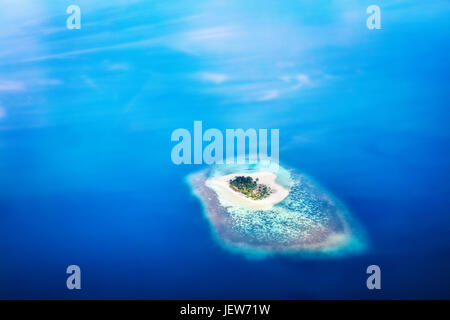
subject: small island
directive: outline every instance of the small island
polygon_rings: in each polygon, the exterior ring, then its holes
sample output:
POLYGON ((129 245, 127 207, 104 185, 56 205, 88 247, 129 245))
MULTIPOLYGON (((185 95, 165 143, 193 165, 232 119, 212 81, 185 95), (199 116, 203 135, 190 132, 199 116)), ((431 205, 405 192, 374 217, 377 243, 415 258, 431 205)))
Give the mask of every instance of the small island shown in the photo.
POLYGON ((300 254, 306 257, 313 257, 318 253, 332 256, 361 250, 365 246, 363 238, 359 237, 360 233, 352 222, 349 212, 334 196, 325 191, 306 176, 291 169, 286 169, 280 166, 275 169, 269 168, 263 164, 256 165, 224 166, 214 166, 189 175, 189 182, 195 195, 199 197, 204 207, 204 213, 213 227, 214 233, 221 244, 232 251, 247 254, 252 258, 259 254, 270 255, 275 253, 300 254))
POLYGON ((256 200, 260 200, 268 197, 272 192, 271 188, 266 185, 262 184, 258 184, 258 178, 254 179, 249 176, 237 176, 233 179, 229 180, 229 184, 232 189, 243 194, 248 198, 256 200))
POLYGON ((267 171, 260 171, 256 172, 243 172, 207 178, 206 186, 212 189, 217 193, 220 202, 225 208, 230 206, 257 210, 266 210, 271 208, 285 199, 289 194, 289 188, 286 188, 276 182, 277 176, 275 173, 267 171))

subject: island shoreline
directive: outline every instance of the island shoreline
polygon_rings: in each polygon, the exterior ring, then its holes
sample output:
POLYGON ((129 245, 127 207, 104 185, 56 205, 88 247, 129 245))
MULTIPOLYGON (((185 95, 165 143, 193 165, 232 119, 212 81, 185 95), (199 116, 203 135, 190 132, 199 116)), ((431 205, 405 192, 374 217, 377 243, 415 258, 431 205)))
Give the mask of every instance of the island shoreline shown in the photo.
POLYGON ((276 182, 277 177, 275 173, 266 171, 258 171, 260 172, 244 173, 240 172, 213 178, 209 178, 206 182, 206 185, 215 191, 222 205, 227 206, 238 206, 252 209, 263 210, 270 209, 275 205, 284 200, 289 194, 289 189, 285 188, 276 182), (265 198, 256 200, 248 197, 240 192, 235 190, 229 185, 229 181, 239 176, 251 177, 253 179, 258 179, 258 183, 265 185, 271 189, 272 193, 265 198))

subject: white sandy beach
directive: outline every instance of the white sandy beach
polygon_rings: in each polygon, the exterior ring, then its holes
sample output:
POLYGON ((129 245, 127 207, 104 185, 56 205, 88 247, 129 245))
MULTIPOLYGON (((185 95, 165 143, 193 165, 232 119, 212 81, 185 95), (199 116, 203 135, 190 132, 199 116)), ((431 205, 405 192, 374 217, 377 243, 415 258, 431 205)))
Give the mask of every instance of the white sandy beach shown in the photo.
POLYGON ((217 194, 221 205, 225 207, 234 206, 263 210, 272 208, 276 204, 285 199, 289 195, 289 190, 284 188, 275 181, 277 177, 273 172, 260 171, 262 172, 246 173, 236 173, 215 178, 211 178, 206 181, 206 185, 214 190, 217 194), (258 183, 266 185, 272 189, 272 193, 266 198, 259 200, 250 199, 241 193, 233 190, 229 185, 230 180, 237 176, 249 176, 254 179, 258 178, 259 179, 258 183))

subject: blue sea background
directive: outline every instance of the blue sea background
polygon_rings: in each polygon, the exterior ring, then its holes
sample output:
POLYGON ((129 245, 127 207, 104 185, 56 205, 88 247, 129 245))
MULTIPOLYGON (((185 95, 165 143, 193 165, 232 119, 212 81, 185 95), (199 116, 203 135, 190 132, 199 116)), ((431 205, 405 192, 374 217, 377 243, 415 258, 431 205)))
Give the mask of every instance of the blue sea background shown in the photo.
POLYGON ((10 299, 336 299, 450 298, 450 196, 449 63, 450 5, 448 1, 379 1, 382 14, 382 30, 366 29, 368 1, 289 1, 277 3, 273 1, 182 1, 111 1, 100 4, 77 0, 82 12, 82 30, 66 30, 66 8, 72 1, 5 1, 0 2, 0 299, 10 299), (275 128, 280 130, 280 162, 314 178, 346 205, 366 235, 367 243, 364 251, 334 258, 308 259, 279 256, 257 259, 225 250, 215 239, 201 206, 184 177, 207 166, 172 164, 170 135, 177 127, 192 130, 195 119, 203 122, 203 128, 275 128), (67 290, 65 268, 74 263, 82 269, 82 290, 67 290), (366 267, 373 264, 381 266, 381 291, 366 289, 366 267))

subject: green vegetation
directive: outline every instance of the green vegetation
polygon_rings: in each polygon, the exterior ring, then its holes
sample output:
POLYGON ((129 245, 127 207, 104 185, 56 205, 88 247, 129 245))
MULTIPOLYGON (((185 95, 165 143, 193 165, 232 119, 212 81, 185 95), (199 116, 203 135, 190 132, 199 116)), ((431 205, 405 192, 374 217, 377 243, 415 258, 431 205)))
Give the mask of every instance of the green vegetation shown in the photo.
POLYGON ((265 198, 269 196, 273 191, 267 186, 263 184, 258 184, 258 178, 254 179, 249 176, 246 177, 242 176, 236 176, 235 178, 229 181, 230 187, 234 190, 239 192, 243 194, 247 197, 256 200, 260 200, 265 198))

